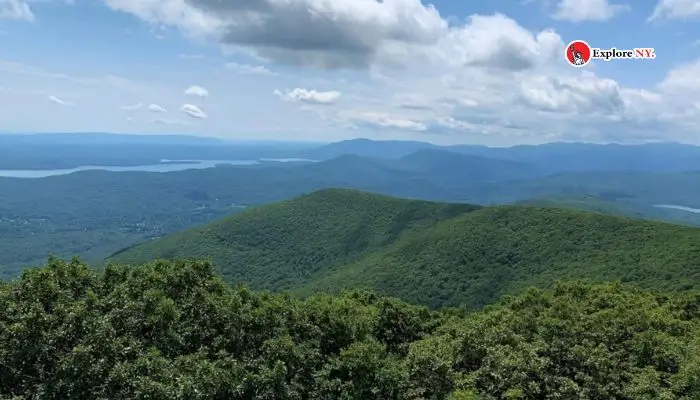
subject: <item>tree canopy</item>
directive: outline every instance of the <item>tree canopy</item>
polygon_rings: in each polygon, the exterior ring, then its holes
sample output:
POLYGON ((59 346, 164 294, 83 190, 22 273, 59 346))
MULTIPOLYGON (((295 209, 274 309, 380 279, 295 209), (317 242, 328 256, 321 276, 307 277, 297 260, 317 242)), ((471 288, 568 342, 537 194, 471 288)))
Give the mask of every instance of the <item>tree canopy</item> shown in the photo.
POLYGON ((651 289, 678 291, 696 288, 700 281, 697 259, 700 254, 700 230, 689 227, 586 212, 578 210, 521 206, 500 206, 486 207, 402 199, 353 190, 326 189, 286 201, 251 208, 210 224, 181 232, 125 250, 110 259, 117 263, 140 264, 154 259, 209 258, 228 282, 244 282, 256 290, 288 290, 304 296, 319 292, 337 292, 352 288, 363 288, 432 307, 468 305, 478 307, 491 303, 504 294, 516 293, 530 286, 548 287, 558 279, 589 279, 601 282, 619 280, 651 289))
POLYGON ((243 286, 230 286, 217 276, 211 263, 195 261, 159 261, 133 267, 110 265, 98 273, 76 259, 66 262, 52 257, 45 267, 26 270, 18 280, 0 284, 0 397, 15 399, 498 399, 694 399, 700 396, 700 293, 662 294, 620 284, 560 283, 550 290, 531 289, 478 311, 459 309, 430 310, 367 291, 351 291, 339 295, 319 294, 303 300, 284 293, 254 292, 243 286))

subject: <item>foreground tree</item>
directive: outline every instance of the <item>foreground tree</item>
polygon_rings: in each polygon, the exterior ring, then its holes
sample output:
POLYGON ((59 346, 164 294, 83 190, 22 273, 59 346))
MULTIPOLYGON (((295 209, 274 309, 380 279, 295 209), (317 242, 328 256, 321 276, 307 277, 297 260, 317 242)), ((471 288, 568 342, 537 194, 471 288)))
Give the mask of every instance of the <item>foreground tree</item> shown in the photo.
POLYGON ((700 296, 690 294, 667 296, 616 284, 590 285, 576 282, 561 284, 551 291, 531 290, 479 311, 433 311, 366 292, 352 292, 337 296, 323 294, 302 300, 284 294, 254 293, 242 286, 230 287, 217 276, 210 264, 196 261, 156 262, 137 267, 109 266, 99 274, 77 260, 66 262, 53 258, 43 268, 28 270, 17 281, 0 284, 0 394, 1 398, 84 399, 454 399, 695 399, 700 397, 700 296))

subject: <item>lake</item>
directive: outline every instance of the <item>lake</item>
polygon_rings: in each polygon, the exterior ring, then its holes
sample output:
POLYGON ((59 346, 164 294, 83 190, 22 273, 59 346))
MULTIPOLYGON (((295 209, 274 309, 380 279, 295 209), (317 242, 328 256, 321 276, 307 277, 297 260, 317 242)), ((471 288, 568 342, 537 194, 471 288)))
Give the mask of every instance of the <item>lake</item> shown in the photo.
POLYGON ((700 209, 679 205, 655 205, 655 207, 662 208, 672 209, 689 212, 692 213, 696 213, 700 214, 700 209))
POLYGON ((218 165, 254 165, 264 162, 315 162, 312 160, 289 158, 282 159, 239 160, 161 160, 161 163, 157 164, 134 166, 83 166, 74 168, 66 169, 32 170, 0 170, 0 177, 27 178, 42 178, 51 176, 64 175, 81 171, 98 170, 117 172, 128 172, 132 171, 145 172, 171 172, 192 169, 203 169, 212 168, 218 165))

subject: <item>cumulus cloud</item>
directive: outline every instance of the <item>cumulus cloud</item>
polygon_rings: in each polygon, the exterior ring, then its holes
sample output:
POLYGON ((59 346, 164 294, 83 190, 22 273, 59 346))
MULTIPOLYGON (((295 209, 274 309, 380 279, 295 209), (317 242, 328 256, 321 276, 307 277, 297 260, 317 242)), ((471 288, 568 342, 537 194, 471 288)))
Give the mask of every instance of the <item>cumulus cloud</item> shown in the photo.
POLYGON ((696 0, 660 0, 657 4, 652 14, 648 19, 649 21, 666 20, 688 20, 700 18, 700 3, 696 0))
MULTIPOLYGON (((443 18, 437 10, 416 0, 293 0, 247 0, 222 2, 213 0, 105 0, 112 8, 131 13, 153 24, 177 27, 188 35, 216 39, 223 47, 257 60, 252 65, 231 63, 225 67, 242 74, 269 74, 264 65, 283 63, 319 68, 358 68, 367 70, 342 73, 350 82, 342 82, 338 75, 305 74, 303 83, 295 83, 291 90, 275 90, 273 94, 285 101, 296 102, 319 117, 318 132, 327 127, 360 127, 402 132, 452 135, 456 141, 485 141, 489 143, 531 143, 555 140, 593 140, 641 139, 655 136, 670 140, 691 136, 700 126, 700 107, 696 107, 698 67, 692 63, 673 69, 660 85, 643 88, 624 87, 614 80, 596 74, 596 61, 581 69, 571 68, 564 59, 565 40, 552 29, 530 30, 504 14, 474 15, 460 21, 443 18), (318 91, 318 87, 331 87, 338 90, 318 91), (318 107, 322 104, 337 104, 332 107, 318 107)), ((558 0, 554 16, 568 21, 605 20, 626 10, 623 0, 591 1, 558 0)), ((681 18, 681 0, 661 0, 654 19, 681 18)), ((196 106, 185 104, 180 109, 192 118, 205 118, 206 114, 196 106)), ((686 4, 684 16, 694 14, 693 2, 686 4)), ((0 62, 0 70, 14 67, 0 62)))
POLYGON ((605 115, 614 115, 624 111, 625 105, 618 82, 610 79, 601 79, 592 74, 583 74, 576 77, 558 77, 544 76, 534 77, 525 81, 521 82, 521 100, 527 105, 537 110, 544 111, 566 113, 576 113, 580 115, 596 114, 605 115))
POLYGON ((285 91, 275 90, 273 93, 284 101, 299 102, 310 104, 317 104, 328 105, 333 104, 341 97, 341 93, 337 91, 329 91, 321 92, 314 90, 310 90, 302 88, 294 88, 296 89, 285 91))
POLYGON ((61 99, 53 95, 51 95, 47 97, 48 101, 53 102, 51 103, 57 104, 63 106, 72 106, 75 104, 61 99))
POLYGON ((272 0, 222 2, 213 0, 172 0, 166 1, 106 0, 107 4, 114 9, 132 13, 151 23, 178 26, 193 36, 214 35, 224 44, 249 48, 263 58, 291 64, 312 65, 323 68, 365 67, 371 63, 379 53, 391 50, 398 45, 417 45, 433 43, 443 35, 448 28, 448 24, 433 6, 425 6, 418 0, 343 0, 322 2, 315 0, 286 1, 272 0))
POLYGON ((135 103, 137 104, 127 105, 122 105, 119 107, 123 110, 137 110, 143 108, 144 104, 142 103, 135 103))
POLYGON ((557 6, 556 12, 552 15, 555 19, 564 20, 575 22, 588 21, 606 21, 611 19, 622 12, 630 10, 630 6, 626 4, 613 4, 606 0, 562 0, 557 6))
POLYGON ((240 74, 261 75, 267 75, 274 76, 278 75, 278 74, 268 69, 267 67, 260 65, 255 66, 246 64, 240 64, 232 62, 225 64, 226 68, 240 74))
POLYGON ((208 115, 197 106, 196 105, 188 104, 183 104, 180 109, 183 112, 189 116, 189 117, 197 119, 204 119, 208 118, 208 115))
POLYGON ((415 121, 399 115, 393 115, 388 113, 372 112, 362 112, 353 114, 347 116, 348 120, 353 122, 376 127, 385 128, 391 128, 421 132, 427 130, 428 128, 426 124, 418 121, 415 121))
POLYGON ((130 13, 149 23, 159 27, 165 25, 176 26, 183 29, 188 35, 205 37, 209 35, 214 34, 221 28, 222 22, 217 16, 212 15, 203 12, 199 9, 190 5, 184 0, 104 0, 105 4, 113 10, 130 13))
POLYGON ((472 16, 464 26, 452 29, 431 49, 434 54, 429 58, 439 65, 457 67, 471 66, 512 70, 523 70, 531 68, 538 63, 549 63, 561 56, 563 49, 560 36, 551 30, 547 30, 534 34, 518 24, 515 20, 500 14, 486 16, 478 15, 472 16))
POLYGON ((148 106, 149 111, 156 113, 165 113, 168 111, 165 108, 157 104, 153 104, 153 103, 148 106))
POLYGON ((197 85, 193 85, 189 87, 184 91, 185 95, 201 97, 203 98, 208 97, 209 93, 208 90, 203 87, 197 85))
POLYGON ((21 0, 0 0, 0 19, 8 19, 30 21, 34 21, 35 17, 29 6, 25 1, 21 0))
POLYGON ((700 77, 700 60, 695 60, 697 61, 682 64, 671 70, 659 85, 660 89, 666 92, 671 92, 676 94, 685 92, 687 94, 696 93, 700 92, 700 80, 697 78, 700 77))

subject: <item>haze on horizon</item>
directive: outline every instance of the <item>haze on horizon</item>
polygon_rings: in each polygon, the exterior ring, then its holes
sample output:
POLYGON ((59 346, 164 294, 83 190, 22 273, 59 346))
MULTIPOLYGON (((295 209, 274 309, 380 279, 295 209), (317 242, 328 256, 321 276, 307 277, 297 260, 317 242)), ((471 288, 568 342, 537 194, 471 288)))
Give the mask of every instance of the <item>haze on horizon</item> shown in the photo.
POLYGON ((213 3, 202 0, 102 0, 97 2, 53 0, 0 0, 0 38, 3 44, 0 67, 0 132, 69 132, 176 133, 234 139, 303 140, 329 142, 358 137, 428 141, 439 144, 469 143, 501 146, 561 141, 638 143, 652 141, 698 143, 700 72, 700 8, 675 0, 626 2, 622 0, 557 0, 495 1, 470 4, 441 0, 429 3, 418 0, 340 0, 332 2, 264 0, 265 7, 252 9, 240 2, 213 3), (603 48, 655 47, 658 58, 651 61, 593 62, 584 68, 571 68, 564 59, 565 44, 578 38, 603 48))

